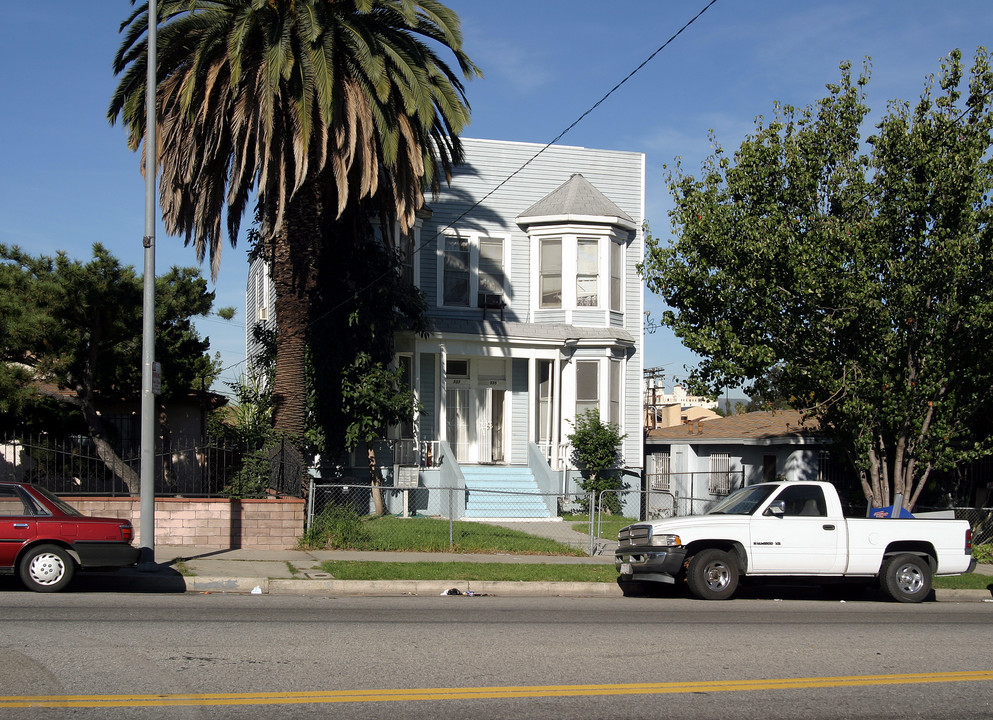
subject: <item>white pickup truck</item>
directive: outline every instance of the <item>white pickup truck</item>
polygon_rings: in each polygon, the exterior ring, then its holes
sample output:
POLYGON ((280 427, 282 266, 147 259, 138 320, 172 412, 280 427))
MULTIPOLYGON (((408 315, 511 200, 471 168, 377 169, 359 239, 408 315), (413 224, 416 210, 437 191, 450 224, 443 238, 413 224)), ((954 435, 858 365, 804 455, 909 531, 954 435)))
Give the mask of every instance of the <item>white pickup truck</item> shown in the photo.
POLYGON ((845 518, 835 486, 822 482, 772 482, 743 487, 725 498, 705 514, 632 524, 620 530, 615 558, 620 582, 645 581, 672 583, 682 578, 696 597, 709 600, 729 599, 735 592, 741 576, 784 577, 794 576, 829 582, 834 578, 877 578, 882 590, 899 602, 920 602, 930 595, 932 576, 970 573, 976 563, 971 554, 971 528, 967 521, 947 519, 845 518))

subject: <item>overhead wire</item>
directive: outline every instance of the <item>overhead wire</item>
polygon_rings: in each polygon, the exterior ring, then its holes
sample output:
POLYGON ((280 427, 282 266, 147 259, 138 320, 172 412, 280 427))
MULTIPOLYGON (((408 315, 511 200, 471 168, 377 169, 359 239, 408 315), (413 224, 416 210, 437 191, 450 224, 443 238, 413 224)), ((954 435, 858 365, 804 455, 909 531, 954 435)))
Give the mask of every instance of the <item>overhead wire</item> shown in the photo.
MULTIPOLYGON (((702 9, 674 33, 643 61, 614 86, 567 127, 543 146, 517 169, 501 181, 488 192, 445 226, 438 229, 436 233, 413 249, 412 253, 416 254, 440 237, 477 208, 519 174, 547 150, 559 141, 640 71, 714 5, 719 0, 710 0, 702 9)), ((311 326, 344 306, 347 301, 343 300, 309 322, 311 326)), ((354 293, 357 295, 365 292, 389 274, 385 271, 354 293)))

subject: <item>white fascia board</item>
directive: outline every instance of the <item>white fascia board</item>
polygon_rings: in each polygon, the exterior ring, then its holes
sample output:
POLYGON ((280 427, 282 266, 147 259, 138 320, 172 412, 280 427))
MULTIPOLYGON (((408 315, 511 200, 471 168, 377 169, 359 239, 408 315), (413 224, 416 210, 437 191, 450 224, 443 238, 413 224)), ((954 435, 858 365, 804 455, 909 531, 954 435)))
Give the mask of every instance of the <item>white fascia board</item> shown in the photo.
POLYGON ((589 215, 566 214, 568 215, 518 217, 514 219, 518 225, 527 226, 540 225, 574 225, 578 224, 602 226, 607 225, 619 227, 629 231, 634 230, 638 227, 636 223, 624 218, 614 216, 610 217, 589 215))

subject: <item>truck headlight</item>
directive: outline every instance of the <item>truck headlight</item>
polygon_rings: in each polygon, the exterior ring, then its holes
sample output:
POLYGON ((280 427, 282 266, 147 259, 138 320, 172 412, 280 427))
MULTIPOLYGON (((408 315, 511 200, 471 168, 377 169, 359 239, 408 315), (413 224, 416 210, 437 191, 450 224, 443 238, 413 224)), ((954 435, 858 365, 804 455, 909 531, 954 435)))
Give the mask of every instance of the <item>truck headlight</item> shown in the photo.
POLYGON ((659 546, 672 547, 681 545, 681 540, 679 536, 674 534, 661 534, 652 536, 651 544, 654 546, 659 546))

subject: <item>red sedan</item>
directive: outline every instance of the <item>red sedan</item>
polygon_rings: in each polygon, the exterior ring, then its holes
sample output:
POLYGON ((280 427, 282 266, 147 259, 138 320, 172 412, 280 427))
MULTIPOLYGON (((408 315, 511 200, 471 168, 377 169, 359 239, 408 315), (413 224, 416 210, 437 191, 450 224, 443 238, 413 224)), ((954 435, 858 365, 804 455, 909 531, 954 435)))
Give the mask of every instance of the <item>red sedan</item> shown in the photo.
POLYGON ((134 530, 131 521, 111 518, 84 516, 77 510, 45 489, 34 484, 0 481, 0 574, 17 574, 28 589, 38 592, 58 592, 68 585, 77 569, 103 569, 133 566, 138 562, 139 550, 132 545, 134 530))

